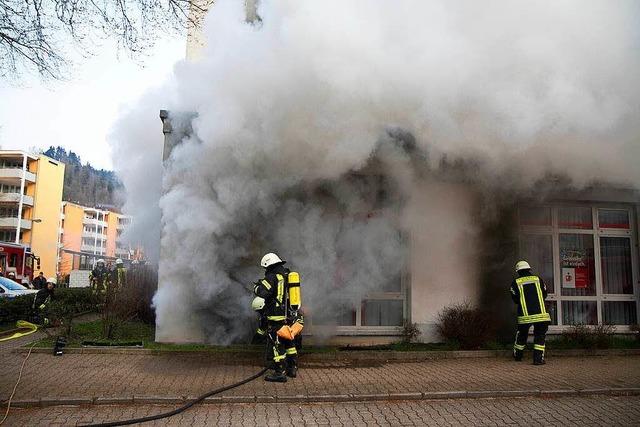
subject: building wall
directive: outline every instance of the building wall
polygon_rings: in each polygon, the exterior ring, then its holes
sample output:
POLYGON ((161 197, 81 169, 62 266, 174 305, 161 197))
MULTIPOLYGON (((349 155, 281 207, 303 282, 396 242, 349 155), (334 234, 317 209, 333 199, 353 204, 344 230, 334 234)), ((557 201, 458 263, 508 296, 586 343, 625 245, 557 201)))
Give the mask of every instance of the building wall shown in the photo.
POLYGON ((106 254, 109 257, 115 257, 116 247, 117 231, 118 219, 119 215, 114 212, 109 212, 107 216, 107 231, 106 254))
POLYGON ((410 306, 410 316, 411 322, 417 323, 422 333, 420 339, 425 342, 439 341, 435 330, 435 322, 440 311, 449 305, 467 301, 473 304, 477 303, 479 293, 478 238, 477 221, 474 217, 477 195, 467 187, 458 184, 431 182, 424 182, 415 187, 406 211, 406 219, 410 232, 410 288, 408 297, 410 306))
MULTIPOLYGON (((37 164, 37 178, 34 191, 34 198, 33 217, 42 221, 33 223, 30 239, 33 252, 40 257, 40 270, 47 276, 55 276, 57 271, 58 239, 61 218, 60 207, 62 199, 65 165, 50 158, 40 155, 37 164)), ((30 243, 25 239, 24 244, 30 243)))
MULTIPOLYGON (((84 211, 83 207, 72 203, 64 202, 63 204, 64 218, 62 222, 63 232, 61 238, 62 248, 80 253, 82 239, 84 211)), ((61 251, 60 256, 59 271, 61 275, 67 275, 74 267, 72 254, 61 251)))

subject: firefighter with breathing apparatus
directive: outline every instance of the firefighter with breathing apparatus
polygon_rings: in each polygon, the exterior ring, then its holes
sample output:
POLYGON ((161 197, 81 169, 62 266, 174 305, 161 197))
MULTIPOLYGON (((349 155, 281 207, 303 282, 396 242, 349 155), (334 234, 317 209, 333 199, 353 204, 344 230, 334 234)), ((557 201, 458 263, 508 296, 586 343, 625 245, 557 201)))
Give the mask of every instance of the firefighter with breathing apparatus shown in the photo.
POLYGON ((92 290, 94 294, 104 298, 109 284, 109 273, 105 266, 105 261, 102 259, 98 259, 95 267, 90 273, 89 278, 92 290))
POLYGON ((288 377, 295 378, 297 374, 297 351, 294 341, 295 337, 301 333, 303 326, 303 318, 300 312, 301 303, 300 284, 299 274, 284 267, 285 261, 274 253, 268 253, 262 257, 260 264, 265 270, 265 277, 254 284, 255 297, 252 305, 255 311, 261 312, 266 321, 260 325, 265 328, 265 332, 269 341, 270 351, 269 355, 273 361, 273 373, 266 375, 264 380, 274 382, 286 382, 288 377))
POLYGON ((547 295, 547 290, 543 280, 532 273, 531 267, 527 261, 518 261, 515 266, 515 270, 518 276, 512 283, 510 289, 512 299, 517 305, 517 316, 518 326, 514 345, 513 356, 516 361, 521 361, 531 326, 534 330, 534 344, 533 361, 534 365, 541 365, 545 364, 544 356, 546 335, 551 319, 545 308, 545 299, 547 295))

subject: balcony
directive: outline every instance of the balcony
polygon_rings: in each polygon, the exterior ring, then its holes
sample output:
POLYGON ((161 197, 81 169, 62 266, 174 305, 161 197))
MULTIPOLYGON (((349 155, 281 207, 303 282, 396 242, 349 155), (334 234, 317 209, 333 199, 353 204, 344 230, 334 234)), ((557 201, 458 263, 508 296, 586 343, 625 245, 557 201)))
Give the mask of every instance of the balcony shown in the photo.
POLYGON ((102 241, 107 240, 107 236, 104 234, 99 233, 95 232, 91 232, 83 231, 82 233, 82 237, 88 239, 102 241))
MULTIPOLYGON (((0 202, 7 203, 20 203, 20 193, 0 193, 0 202)), ((32 196, 24 195, 23 198, 23 203, 29 206, 33 206, 34 201, 32 196)))
POLYGON ((103 227, 107 227, 107 222, 105 221, 103 221, 93 218, 84 217, 83 220, 83 224, 88 225, 93 225, 103 227))
POLYGON ((36 183, 36 174, 27 171, 25 172, 20 168, 0 168, 0 179, 8 180, 13 182, 18 181, 22 179, 24 172, 25 179, 27 182, 36 183))
MULTIPOLYGON (((10 217, 8 218, 0 218, 0 228, 11 228, 16 229, 18 226, 18 217, 10 217)), ((32 221, 28 219, 21 219, 20 222, 20 227, 23 229, 31 229, 32 225, 32 221)))
POLYGON ((93 254, 104 254, 106 248, 102 247, 93 246, 93 245, 82 244, 80 248, 81 252, 85 252, 93 254))

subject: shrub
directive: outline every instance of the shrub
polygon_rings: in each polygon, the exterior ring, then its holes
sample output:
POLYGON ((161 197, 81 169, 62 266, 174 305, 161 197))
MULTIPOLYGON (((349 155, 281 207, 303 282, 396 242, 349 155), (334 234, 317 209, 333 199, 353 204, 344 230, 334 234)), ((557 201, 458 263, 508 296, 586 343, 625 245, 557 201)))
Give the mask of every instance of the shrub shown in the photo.
POLYGON ((402 343, 408 344, 416 340, 421 333, 420 329, 418 327, 417 323, 412 323, 405 320, 403 324, 402 335, 402 343))
POLYGON ((591 327, 584 324, 574 324, 562 333, 561 338, 565 343, 571 346, 575 346, 585 348, 598 348, 603 349, 611 347, 613 340, 613 335, 615 331, 615 327, 608 324, 604 324, 591 327))
POLYGON ((90 288, 64 288, 60 289, 55 289, 54 298, 49 305, 47 313, 51 323, 55 325, 60 324, 65 325, 67 336, 71 333, 73 318, 79 314, 89 311, 95 311, 97 306, 98 301, 90 288))
POLYGON ((24 295, 13 298, 0 298, 0 323, 14 323, 18 320, 30 320, 32 313, 32 306, 34 298, 34 295, 24 295))
POLYGON ((466 350, 478 348, 495 338, 495 325, 491 316, 487 313, 472 307, 469 302, 464 302, 444 308, 439 314, 436 326, 438 332, 445 341, 450 344, 466 350))

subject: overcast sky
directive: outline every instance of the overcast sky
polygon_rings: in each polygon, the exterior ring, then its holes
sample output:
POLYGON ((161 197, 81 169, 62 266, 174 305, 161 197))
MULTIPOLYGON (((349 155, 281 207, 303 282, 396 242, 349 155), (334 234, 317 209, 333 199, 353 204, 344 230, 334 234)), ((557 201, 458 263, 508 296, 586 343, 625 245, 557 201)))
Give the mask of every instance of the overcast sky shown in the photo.
POLYGON ((112 165, 107 136, 122 107, 133 102, 148 88, 159 85, 171 75, 174 63, 184 58, 185 42, 183 38, 174 36, 158 43, 149 55, 134 61, 114 46, 107 43, 98 50, 96 56, 78 60, 77 64, 71 71, 67 82, 41 82, 37 77, 27 78, 20 87, 10 86, 0 80, 0 148, 5 149, 15 149, 28 150, 32 147, 47 148, 52 145, 61 145, 79 154, 84 162, 89 161, 94 167, 111 169, 112 165))

